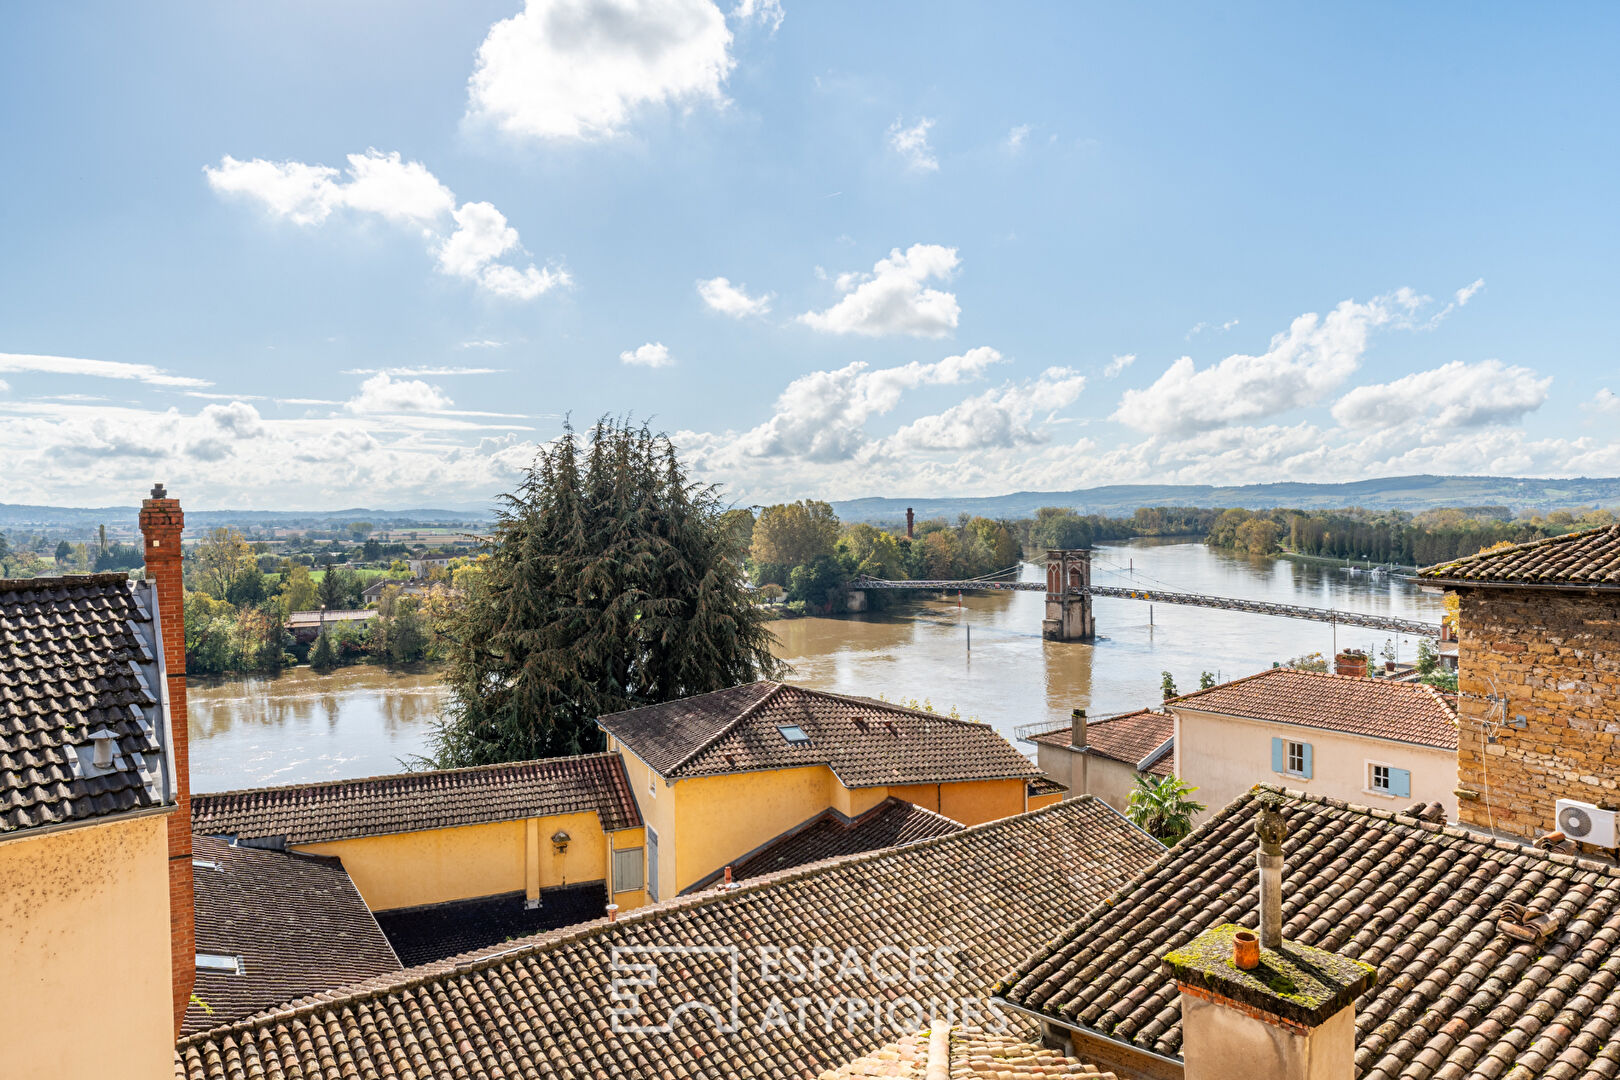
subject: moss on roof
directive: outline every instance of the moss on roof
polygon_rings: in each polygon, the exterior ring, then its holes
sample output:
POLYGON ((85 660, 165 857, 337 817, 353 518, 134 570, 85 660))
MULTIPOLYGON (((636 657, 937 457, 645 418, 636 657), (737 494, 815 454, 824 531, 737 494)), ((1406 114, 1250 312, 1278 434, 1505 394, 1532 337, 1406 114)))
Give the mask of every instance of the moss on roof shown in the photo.
POLYGON ((1216 926, 1164 957, 1163 968, 1181 984, 1198 988, 1309 1027, 1318 1026, 1377 983, 1377 971, 1366 963, 1286 940, 1276 949, 1261 949, 1259 966, 1252 970, 1239 969, 1233 961, 1233 937, 1245 927, 1229 923, 1216 926))

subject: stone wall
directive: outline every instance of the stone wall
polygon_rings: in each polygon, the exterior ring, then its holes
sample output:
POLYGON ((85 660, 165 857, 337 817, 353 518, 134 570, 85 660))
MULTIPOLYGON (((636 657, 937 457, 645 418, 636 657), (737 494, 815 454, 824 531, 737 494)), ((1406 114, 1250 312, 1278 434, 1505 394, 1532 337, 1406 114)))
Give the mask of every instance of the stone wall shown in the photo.
POLYGON ((1507 588, 1460 589, 1460 739, 1458 755, 1459 807, 1462 822, 1529 838, 1555 829, 1554 802, 1561 797, 1620 807, 1620 594, 1507 588), (1493 728, 1494 742, 1484 738, 1486 721, 1505 722, 1493 728), (1482 699, 1493 693, 1505 697, 1505 707, 1482 699), (1523 715, 1525 727, 1512 726, 1523 715))

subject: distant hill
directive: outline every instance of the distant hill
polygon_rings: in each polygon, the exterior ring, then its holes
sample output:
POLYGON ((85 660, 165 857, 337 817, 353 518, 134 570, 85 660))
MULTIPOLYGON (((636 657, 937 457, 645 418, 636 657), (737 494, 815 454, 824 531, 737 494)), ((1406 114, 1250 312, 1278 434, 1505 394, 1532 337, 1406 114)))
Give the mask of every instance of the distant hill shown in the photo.
MULTIPOLYGON (((332 528, 354 521, 370 521, 380 527, 399 528, 485 524, 494 517, 488 509, 420 509, 386 510, 366 508, 351 508, 331 511, 201 510, 185 508, 187 527, 209 528, 225 525, 302 528, 332 528)), ((137 525, 139 510, 138 506, 116 506, 92 508, 77 508, 0 503, 0 530, 32 530, 89 529, 104 523, 112 529, 134 530, 137 525)))
POLYGON ((1451 506, 1507 505, 1515 511, 1544 511, 1575 506, 1620 506, 1620 478, 1537 479, 1478 476, 1411 475, 1335 484, 1280 483, 1217 487, 1208 485, 1117 485, 1057 492, 1019 492, 992 497, 866 498, 832 503, 841 520, 886 523, 903 522, 906 507, 913 508, 919 521, 939 517, 953 518, 961 512, 995 518, 1028 518, 1043 506, 1069 507, 1082 514, 1127 515, 1142 506, 1174 506, 1325 509, 1352 507, 1416 511, 1451 506))

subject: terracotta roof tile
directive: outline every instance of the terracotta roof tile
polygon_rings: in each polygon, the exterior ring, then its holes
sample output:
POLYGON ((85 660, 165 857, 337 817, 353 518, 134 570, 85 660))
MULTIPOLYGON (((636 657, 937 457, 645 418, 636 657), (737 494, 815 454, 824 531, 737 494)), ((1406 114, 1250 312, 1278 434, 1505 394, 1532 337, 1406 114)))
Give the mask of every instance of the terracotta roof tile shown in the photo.
MULTIPOLYGON (((1289 836, 1284 845, 1283 932, 1285 939, 1366 962, 1378 969, 1377 984, 1356 1000, 1356 1064, 1359 1080, 1611 1080, 1620 1074, 1620 870, 1606 864, 1483 837, 1464 829, 1285 791, 1289 836), (1509 901, 1551 912, 1558 927, 1541 943, 1516 941, 1498 928, 1509 901)), ((1253 792, 1237 800, 1175 847, 1157 864, 1019 966, 1000 988, 1008 1002, 1158 1054, 1175 1057, 1182 1052, 1177 985, 1160 969, 1160 958, 1214 926, 1229 922, 1255 927, 1257 918, 1254 818, 1259 805, 1253 792)))
POLYGON ((197 970, 194 993, 209 1009, 193 1004, 187 1010, 183 1030, 187 1034, 228 1023, 291 1000, 403 968, 400 961, 338 859, 234 846, 215 837, 193 836, 193 859, 209 863, 193 869, 197 952, 241 957, 240 974, 197 970))
POLYGON ((770 1078, 812 1078, 903 1036, 920 1022, 907 1006, 896 1009, 896 1029, 872 1022, 763 1026, 772 998, 787 1000, 806 992, 804 984, 772 980, 760 970, 755 949, 822 946, 842 958, 852 950, 864 966, 859 974, 826 973, 811 992, 892 1001, 906 988, 873 981, 864 969, 881 947, 941 949, 943 959, 922 970, 928 996, 982 998, 996 976, 1157 859, 1164 849, 1094 798, 1079 799, 907 845, 821 863, 639 909, 611 922, 599 921, 362 983, 180 1041, 176 1071, 189 1080, 297 1076, 309 1080, 373 1077, 418 1080, 441 1077, 770 1078), (737 970, 740 1031, 724 1035, 709 1020, 682 1020, 667 1035, 624 1030, 625 1023, 652 1022, 699 995, 729 995, 729 948, 748 950, 737 970), (621 957, 620 982, 634 975, 621 965, 647 962, 647 949, 710 947, 715 953, 685 954, 633 999, 615 998, 615 949, 621 957))
POLYGON ((0 833, 163 805, 166 799, 163 744, 170 727, 161 700, 164 676, 151 584, 131 582, 125 573, 0 581, 0 833), (93 766, 93 734, 103 730, 113 733, 115 753, 111 770, 98 774, 93 766))
POLYGON ((1419 579, 1456 583, 1460 585, 1577 586, 1620 589, 1620 524, 1530 542, 1497 551, 1486 552, 1419 570, 1419 579))
POLYGON ((194 832, 254 839, 280 837, 288 844, 314 843, 351 837, 426 830, 555 814, 595 811, 608 831, 639 826, 641 822, 619 754, 607 753, 451 770, 414 772, 386 776, 196 795, 190 801, 194 832))
POLYGON ((1274 668, 1170 700, 1168 706, 1394 740, 1453 751, 1458 745, 1455 700, 1429 686, 1386 679, 1313 672, 1289 668, 1274 668))
POLYGON ((760 682, 700 696, 604 716, 597 720, 602 728, 667 779, 826 764, 850 788, 1039 776, 1037 767, 989 725, 872 700, 770 682, 760 682), (781 729, 799 727, 808 739, 791 742, 781 729))
MULTIPOLYGON (((959 831, 965 826, 939 814, 891 796, 863 814, 851 819, 830 808, 788 831, 731 865, 735 882, 827 859, 896 846, 959 831)), ((723 877, 723 868, 690 887, 688 892, 704 888, 723 877)))
MULTIPOLYGON (((1134 767, 1164 748, 1174 735, 1174 717, 1168 713, 1150 709, 1141 710, 1087 721, 1087 751, 1134 767)), ((1071 745, 1072 727, 1067 724, 1029 737, 1029 741, 1045 745, 1067 747, 1071 745)), ((1151 775, 1172 776, 1174 762, 1173 753, 1165 752, 1153 760, 1144 772, 1151 775)))
MULTIPOLYGON (((1078 1062, 1055 1051, 1021 1041, 1012 1036, 973 1028, 953 1027, 944 1046, 943 1074, 954 1080, 1039 1080, 1050 1077, 1092 1077, 1098 1080, 1111 1080, 1115 1075, 1078 1062)), ((838 1068, 824 1072, 819 1080, 873 1080, 892 1077, 901 1080, 924 1080, 935 1047, 931 1042, 931 1030, 924 1029, 838 1068)))

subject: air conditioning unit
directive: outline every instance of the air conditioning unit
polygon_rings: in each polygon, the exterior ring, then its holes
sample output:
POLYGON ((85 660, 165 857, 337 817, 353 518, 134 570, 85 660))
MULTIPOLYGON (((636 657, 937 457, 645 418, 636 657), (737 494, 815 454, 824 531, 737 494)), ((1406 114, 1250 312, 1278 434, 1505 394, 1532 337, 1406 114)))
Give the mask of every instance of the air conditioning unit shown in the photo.
POLYGON ((1617 843, 1617 818, 1620 814, 1612 810, 1605 810, 1591 804, 1575 800, 1559 799, 1556 804, 1557 828, 1569 838, 1586 844, 1613 849, 1617 843))

